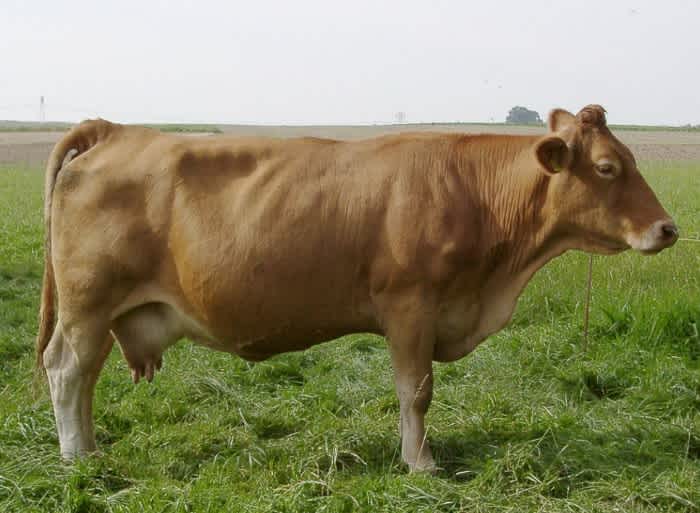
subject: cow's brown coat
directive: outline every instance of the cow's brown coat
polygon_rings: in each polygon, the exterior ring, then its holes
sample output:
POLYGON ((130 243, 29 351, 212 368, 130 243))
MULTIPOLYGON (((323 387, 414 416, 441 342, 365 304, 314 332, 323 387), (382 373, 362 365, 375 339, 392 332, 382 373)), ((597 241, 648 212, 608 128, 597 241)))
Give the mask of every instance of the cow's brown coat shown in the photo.
POLYGON ((558 109, 550 115, 550 133, 543 137, 424 133, 394 135, 356 142, 304 138, 287 140, 225 137, 187 138, 98 120, 81 123, 56 145, 47 169, 46 198, 47 245, 41 328, 37 344, 39 363, 47 369, 63 455, 68 457, 94 449, 91 407, 94 384, 115 337, 137 381, 142 375, 151 380, 168 346, 185 336, 211 347, 255 360, 306 347, 349 333, 364 331, 387 334, 401 409, 402 456, 412 469, 434 468, 422 423, 432 395, 432 360, 451 361, 464 356, 510 320, 518 295, 535 271, 552 258, 571 248, 610 254, 631 247, 650 254, 674 243, 678 232, 637 169, 632 153, 607 130, 603 108, 589 105, 576 116, 558 109), (61 164, 71 148, 78 152, 67 165, 61 164))

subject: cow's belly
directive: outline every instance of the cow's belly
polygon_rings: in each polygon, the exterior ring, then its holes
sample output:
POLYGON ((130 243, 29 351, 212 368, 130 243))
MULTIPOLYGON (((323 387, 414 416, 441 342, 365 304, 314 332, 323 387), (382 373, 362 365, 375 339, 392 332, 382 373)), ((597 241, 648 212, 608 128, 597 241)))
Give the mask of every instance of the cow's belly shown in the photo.
POLYGON ((281 353, 304 350, 318 344, 334 340, 342 336, 353 333, 365 331, 376 331, 367 328, 359 329, 348 326, 344 327, 338 326, 333 328, 290 330, 291 329, 277 330, 257 338, 229 340, 224 344, 227 351, 234 353, 245 359, 253 361, 260 361, 281 353))
POLYGON ((187 294, 185 298, 192 311, 216 340, 220 342, 224 350, 254 359, 255 354, 267 356, 284 352, 298 350, 350 333, 361 331, 377 331, 374 310, 358 288, 353 289, 348 283, 333 283, 333 276, 326 276, 320 271, 317 279, 313 279, 306 273, 298 273, 308 277, 303 281, 289 276, 288 272, 275 273, 271 271, 254 280, 244 271, 230 273, 225 277, 219 276, 218 282, 202 288, 203 294, 187 294))
POLYGON ((194 342, 212 349, 236 354, 248 360, 262 360, 283 352, 302 350, 317 344, 335 339, 346 334, 360 332, 379 332, 369 304, 357 303, 321 308, 318 303, 305 301, 305 296, 301 294, 287 296, 289 300, 295 300, 294 305, 288 304, 273 295, 248 293, 240 297, 232 291, 225 302, 211 305, 201 313, 185 297, 154 282, 136 288, 115 312, 113 326, 114 332, 121 332, 120 343, 134 367, 143 367, 141 360, 149 359, 157 362, 168 346, 181 338, 188 338, 194 342))

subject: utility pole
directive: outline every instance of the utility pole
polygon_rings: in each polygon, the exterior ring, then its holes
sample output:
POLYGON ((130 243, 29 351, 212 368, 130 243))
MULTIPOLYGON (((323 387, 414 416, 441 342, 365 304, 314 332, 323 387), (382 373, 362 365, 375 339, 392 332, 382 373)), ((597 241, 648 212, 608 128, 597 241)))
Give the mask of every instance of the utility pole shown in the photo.
POLYGON ((45 123, 45 100, 44 95, 40 96, 39 117, 39 121, 43 123, 44 121, 45 123))

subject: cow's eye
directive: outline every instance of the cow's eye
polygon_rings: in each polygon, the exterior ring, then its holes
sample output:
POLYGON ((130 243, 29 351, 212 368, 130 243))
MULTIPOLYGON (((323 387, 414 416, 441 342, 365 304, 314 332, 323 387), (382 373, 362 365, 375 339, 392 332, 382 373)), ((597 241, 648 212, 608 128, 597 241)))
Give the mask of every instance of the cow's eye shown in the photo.
POLYGON ((601 164, 595 166, 597 174, 602 177, 608 179, 613 179, 616 175, 616 171, 614 165, 606 163, 607 164, 601 164))

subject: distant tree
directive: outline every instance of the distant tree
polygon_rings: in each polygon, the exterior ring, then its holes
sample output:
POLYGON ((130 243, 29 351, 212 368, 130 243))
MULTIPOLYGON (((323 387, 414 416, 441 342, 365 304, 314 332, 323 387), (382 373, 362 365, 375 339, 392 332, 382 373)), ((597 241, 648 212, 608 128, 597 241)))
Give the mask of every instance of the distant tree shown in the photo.
POLYGON ((509 112, 505 123, 518 124, 542 124, 542 120, 537 112, 522 106, 514 106, 509 112))

